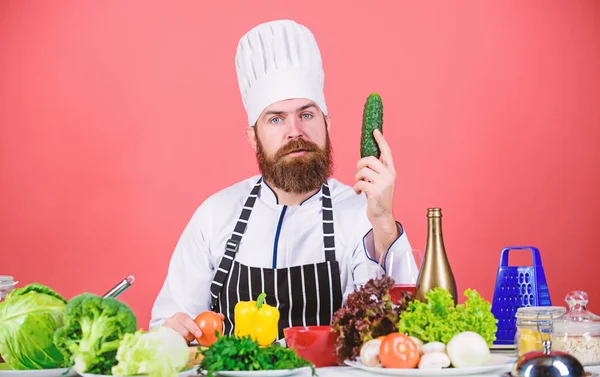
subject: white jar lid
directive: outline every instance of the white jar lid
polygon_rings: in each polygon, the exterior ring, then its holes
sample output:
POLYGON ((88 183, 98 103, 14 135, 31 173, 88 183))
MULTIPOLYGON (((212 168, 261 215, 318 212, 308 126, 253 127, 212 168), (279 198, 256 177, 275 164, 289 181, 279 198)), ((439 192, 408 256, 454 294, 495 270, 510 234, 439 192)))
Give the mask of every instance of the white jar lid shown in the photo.
POLYGON ((572 336, 596 336, 600 335, 600 317, 586 309, 589 301, 589 297, 587 293, 583 291, 573 291, 566 294, 565 300, 569 306, 569 310, 554 322, 554 330, 555 334, 572 336))
POLYGON ((531 307, 519 307, 515 315, 516 319, 533 320, 548 320, 558 318, 567 312, 566 307, 556 306, 533 306, 531 307))

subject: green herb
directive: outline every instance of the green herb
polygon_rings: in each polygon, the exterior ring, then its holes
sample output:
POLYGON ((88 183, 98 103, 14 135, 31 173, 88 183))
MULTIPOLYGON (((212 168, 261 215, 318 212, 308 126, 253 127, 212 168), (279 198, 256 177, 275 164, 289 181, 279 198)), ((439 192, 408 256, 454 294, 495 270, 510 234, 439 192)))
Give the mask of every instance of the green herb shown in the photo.
POLYGON ((199 349, 198 353, 204 356, 198 367, 198 375, 207 370, 207 377, 214 377, 214 372, 225 371, 248 371, 292 369, 311 366, 312 371, 312 375, 316 375, 314 365, 296 354, 294 350, 284 347, 277 343, 264 347, 259 347, 258 343, 254 341, 248 336, 244 337, 228 336, 218 336, 217 341, 207 349, 199 349))
POLYGON ((476 290, 468 289, 463 293, 467 298, 466 302, 455 306, 451 294, 445 289, 439 287, 428 291, 425 295, 426 303, 416 300, 410 303, 405 311, 401 313, 397 331, 416 337, 425 342, 437 341, 447 344, 454 335, 466 331, 472 331, 481 335, 490 346, 496 338, 495 334, 497 330, 497 320, 491 312, 491 304, 482 298, 476 290))

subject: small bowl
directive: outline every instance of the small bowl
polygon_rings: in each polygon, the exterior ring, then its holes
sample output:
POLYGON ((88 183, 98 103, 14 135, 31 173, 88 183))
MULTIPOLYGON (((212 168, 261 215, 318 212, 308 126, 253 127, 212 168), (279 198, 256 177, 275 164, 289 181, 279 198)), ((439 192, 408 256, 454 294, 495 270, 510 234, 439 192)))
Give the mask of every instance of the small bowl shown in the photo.
POLYGON ((330 326, 299 326, 297 327, 290 327, 283 330, 286 343, 289 348, 294 349, 297 354, 315 365, 315 367, 338 366, 337 358, 334 352, 338 334, 332 331, 330 326))

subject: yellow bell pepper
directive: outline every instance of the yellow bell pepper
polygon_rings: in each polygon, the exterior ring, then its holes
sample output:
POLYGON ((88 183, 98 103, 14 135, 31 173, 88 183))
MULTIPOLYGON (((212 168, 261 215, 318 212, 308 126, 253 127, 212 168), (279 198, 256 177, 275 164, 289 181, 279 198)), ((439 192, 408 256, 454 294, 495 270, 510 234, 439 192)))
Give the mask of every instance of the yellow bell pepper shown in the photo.
POLYGON ((235 328, 234 334, 238 337, 250 336, 252 340, 257 342, 261 346, 265 346, 271 344, 276 340, 278 333, 278 325, 280 314, 277 308, 264 303, 266 295, 263 291, 258 297, 256 301, 241 301, 237 303, 234 310, 235 328))

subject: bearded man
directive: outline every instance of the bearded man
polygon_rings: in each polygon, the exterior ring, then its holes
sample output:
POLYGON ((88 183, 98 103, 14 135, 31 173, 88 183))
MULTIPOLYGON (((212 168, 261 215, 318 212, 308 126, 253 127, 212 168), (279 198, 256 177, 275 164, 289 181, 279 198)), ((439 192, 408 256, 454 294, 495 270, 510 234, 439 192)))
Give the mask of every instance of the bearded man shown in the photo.
POLYGON ((246 136, 255 151, 261 174, 237 183, 210 196, 198 208, 183 232, 171 259, 166 279, 153 307, 150 327, 162 325, 175 329, 192 342, 201 332, 192 319, 202 311, 216 311, 224 320, 224 334, 232 335, 235 327, 234 308, 239 301, 254 301, 262 292, 266 293, 266 303, 278 308, 280 314, 278 339, 283 338, 283 329, 290 326, 329 325, 334 312, 342 306, 346 295, 370 279, 381 277, 390 267, 390 260, 394 259, 394 280, 406 283, 408 270, 416 270, 411 248, 403 228, 393 215, 393 197, 396 174, 390 149, 382 134, 375 130, 374 136, 381 150, 381 160, 368 156, 358 161, 355 185, 351 187, 332 178, 332 150, 329 137, 330 120, 324 96, 324 76, 319 48, 310 29, 293 21, 279 20, 258 25, 243 36, 237 46, 236 65, 241 95, 248 117, 246 136))

